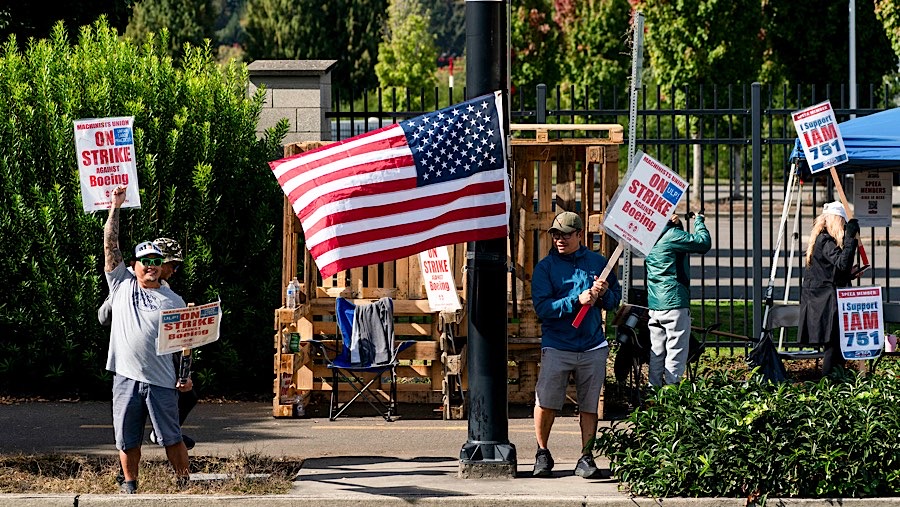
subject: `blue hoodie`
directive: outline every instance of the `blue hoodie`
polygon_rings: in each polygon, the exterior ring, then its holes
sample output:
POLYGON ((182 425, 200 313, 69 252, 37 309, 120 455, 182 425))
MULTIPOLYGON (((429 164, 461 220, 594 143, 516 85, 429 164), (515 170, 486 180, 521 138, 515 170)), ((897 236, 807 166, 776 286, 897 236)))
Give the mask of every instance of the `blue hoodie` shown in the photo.
POLYGON ((542 333, 542 346, 566 351, 583 352, 595 348, 606 341, 604 323, 599 306, 607 310, 616 309, 621 298, 621 287, 614 273, 610 273, 608 279, 609 289, 590 310, 579 328, 572 327, 572 323, 582 305, 578 301, 579 294, 591 287, 595 276, 599 276, 607 264, 607 259, 582 245, 575 253, 568 255, 559 254, 555 248, 536 265, 532 281, 532 300, 537 316, 541 319, 542 333))

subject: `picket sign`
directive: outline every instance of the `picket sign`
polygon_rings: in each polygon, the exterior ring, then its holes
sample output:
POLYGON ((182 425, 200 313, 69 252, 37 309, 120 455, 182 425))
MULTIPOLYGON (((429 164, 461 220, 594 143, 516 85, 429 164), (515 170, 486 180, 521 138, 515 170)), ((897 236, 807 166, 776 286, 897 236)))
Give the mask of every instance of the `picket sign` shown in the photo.
MULTIPOLYGON (((618 246, 609 259, 606 267, 597 279, 606 280, 624 249, 623 243, 646 256, 660 237, 667 223, 687 190, 688 183, 665 165, 639 150, 635 155, 635 162, 626 174, 622 183, 611 199, 604 219, 603 226, 609 234, 618 240, 618 246)), ((579 327, 591 306, 583 305, 572 323, 573 327, 579 327)))

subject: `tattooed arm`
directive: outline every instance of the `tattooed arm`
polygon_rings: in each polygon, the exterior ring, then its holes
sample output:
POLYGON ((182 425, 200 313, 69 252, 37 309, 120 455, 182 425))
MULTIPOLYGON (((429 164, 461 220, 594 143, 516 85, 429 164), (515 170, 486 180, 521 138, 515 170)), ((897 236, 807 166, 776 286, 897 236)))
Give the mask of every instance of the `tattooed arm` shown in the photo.
POLYGON ((125 187, 117 187, 113 192, 113 201, 104 229, 104 246, 105 268, 105 272, 112 272, 123 260, 123 256, 118 244, 120 208, 125 200, 125 187))

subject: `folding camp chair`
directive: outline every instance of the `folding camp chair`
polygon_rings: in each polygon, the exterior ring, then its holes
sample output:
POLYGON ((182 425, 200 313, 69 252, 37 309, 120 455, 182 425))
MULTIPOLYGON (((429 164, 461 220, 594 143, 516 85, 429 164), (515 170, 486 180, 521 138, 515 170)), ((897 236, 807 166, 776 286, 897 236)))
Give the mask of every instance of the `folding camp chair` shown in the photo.
MULTIPOLYGON (((774 303, 764 316, 763 331, 768 332, 774 335, 774 330, 780 328, 783 330, 789 328, 797 328, 799 324, 799 305, 795 304, 784 304, 774 303)), ((784 333, 782 333, 777 347, 779 358, 790 360, 815 359, 817 366, 820 359, 824 358, 824 353, 821 347, 814 347, 809 349, 793 350, 786 350, 784 346, 783 339, 784 333)))
POLYGON ((360 329, 359 318, 355 319, 358 308, 352 302, 340 297, 336 299, 336 319, 343 346, 330 358, 324 343, 315 341, 320 345, 328 368, 332 373, 332 388, 329 420, 335 420, 356 400, 363 399, 380 415, 390 423, 397 412, 396 368, 399 363, 397 355, 415 342, 405 340, 395 347, 393 327, 393 301, 388 297, 371 304, 380 306, 371 308, 365 314, 377 315, 381 328, 376 330, 360 329), (390 384, 388 400, 384 400, 384 395, 374 391, 373 386, 379 384, 386 373, 390 375, 390 384), (353 388, 356 394, 348 401, 340 403, 339 390, 342 384, 353 388), (358 341, 353 342, 353 333, 356 324, 358 341), (386 341, 377 344, 373 338, 386 341))

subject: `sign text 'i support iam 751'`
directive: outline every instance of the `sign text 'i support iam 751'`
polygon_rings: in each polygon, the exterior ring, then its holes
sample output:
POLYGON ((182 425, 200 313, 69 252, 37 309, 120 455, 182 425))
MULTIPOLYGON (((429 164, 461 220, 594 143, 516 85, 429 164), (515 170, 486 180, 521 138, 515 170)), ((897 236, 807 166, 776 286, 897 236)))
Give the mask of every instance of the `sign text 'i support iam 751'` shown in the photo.
POLYGON ((792 118, 801 143, 803 147, 805 156, 811 172, 815 173, 843 163, 848 161, 848 157, 834 112, 829 100, 792 113, 792 118))

